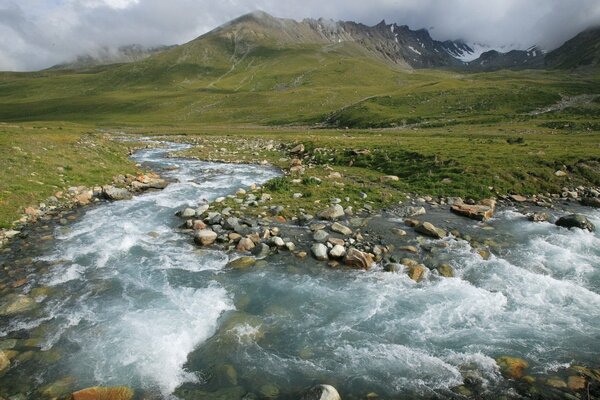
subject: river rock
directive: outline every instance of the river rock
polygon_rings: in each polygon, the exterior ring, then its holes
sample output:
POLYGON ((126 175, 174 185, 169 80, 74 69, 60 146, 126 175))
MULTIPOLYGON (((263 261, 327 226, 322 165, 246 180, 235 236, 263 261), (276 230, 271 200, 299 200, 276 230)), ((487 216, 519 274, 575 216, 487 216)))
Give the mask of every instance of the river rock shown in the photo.
POLYGON ((0 372, 1 372, 9 368, 10 366, 10 360, 4 351, 0 351, 0 372))
POLYGON ((317 260, 324 261, 328 260, 327 249, 327 248, 324 244, 320 243, 316 243, 311 247, 311 251, 313 255, 317 260))
POLYGON ((423 222, 425 223, 420 224, 415 227, 415 229, 417 232, 422 234, 436 239, 440 239, 446 236, 447 235, 445 231, 443 229, 435 227, 434 225, 428 222, 423 222))
POLYGON ((211 207, 207 204, 202 204, 197 207, 195 211, 196 216, 200 217, 203 214, 211 207))
POLYGON ((236 248, 238 252, 239 251, 243 252, 252 250, 255 246, 254 242, 251 239, 247 238, 242 238, 238 243, 236 248))
POLYGON ((367 270, 373 265, 374 261, 372 255, 358 250, 354 248, 350 248, 348 251, 344 261, 346 265, 352 268, 364 269, 367 270))
POLYGON ((12 316, 18 314, 24 313, 32 310, 37 307, 37 303, 33 299, 28 296, 20 294, 9 294, 0 300, 0 316, 12 316))
POLYGON ((426 267, 421 264, 416 264, 418 265, 413 265, 408 267, 407 272, 408 276, 414 281, 416 282, 420 282, 423 278, 424 277, 427 270, 426 267))
POLYGON ((528 368, 528 362, 520 358, 513 357, 507 356, 496 358, 496 362, 499 367, 501 372, 505 377, 515 379, 520 379, 523 375, 524 370, 528 368))
POLYGON ((270 244, 273 246, 280 248, 285 247, 285 243, 283 239, 281 237, 275 236, 270 239, 270 244))
POLYGON ((103 189, 103 194, 107 199, 112 200, 125 200, 130 199, 132 198, 132 194, 127 189, 114 187, 115 186, 104 186, 103 189))
POLYGON ((257 259, 261 259, 267 257, 270 253, 270 247, 267 245, 263 243, 259 243, 257 246, 252 249, 252 253, 257 259))
POLYGON ((492 207, 484 205, 455 204, 451 207, 451 211, 457 214, 473 219, 481 221, 485 221, 489 219, 493 216, 494 211, 492 207))
POLYGON ((336 245, 330 250, 329 255, 333 258, 338 258, 338 259, 343 257, 346 255, 346 251, 344 246, 340 245, 336 245))
POLYGON ((332 224, 331 229, 334 232, 336 232, 346 236, 348 236, 352 234, 352 230, 346 226, 337 222, 336 222, 332 224))
POLYGON ((583 197, 585 198, 581 199, 581 204, 587 206, 593 207, 596 208, 600 208, 600 198, 596 197, 583 197))
POLYGON ((195 242, 200 245, 204 246, 208 246, 213 244, 216 240, 218 235, 217 234, 217 233, 213 231, 208 229, 204 229, 204 230, 197 231, 194 237, 195 242))
POLYGON ((191 218, 196 216, 196 212, 194 209, 190 208, 185 208, 187 209, 182 210, 180 214, 180 217, 183 218, 191 218))
POLYGON ((454 277, 454 271, 453 267, 446 263, 441 263, 443 264, 438 265, 437 270, 441 276, 449 278, 454 277))
POLYGON ((319 215, 320 219, 334 220, 344 216, 344 211, 342 206, 338 204, 335 204, 320 212, 319 215))
POLYGON ((246 257, 241 257, 233 260, 228 263, 227 267, 235 269, 243 269, 251 267, 255 265, 257 260, 253 257, 249 256, 244 256, 246 257))
POLYGON ((328 240, 329 235, 326 231, 322 230, 317 230, 313 235, 313 240, 317 242, 324 242, 328 240))
POLYGON ((387 272, 398 273, 402 272, 403 268, 404 267, 400 264, 396 263, 389 263, 384 266, 384 270, 387 272))
POLYGON ((534 212, 536 213, 529 214, 527 217, 529 221, 536 222, 547 222, 549 219, 550 218, 548 214, 543 212, 534 212))
POLYGON ((579 214, 573 214, 565 216, 558 219, 556 223, 557 226, 563 227, 571 229, 572 228, 578 228, 583 230, 587 230, 591 232, 595 231, 595 227, 588 219, 588 218, 583 215, 579 214))
POLYGON ((91 387, 76 392, 71 395, 71 400, 131 400, 134 395, 134 391, 127 387, 91 387))
POLYGON ((342 400, 337 390, 333 386, 327 385, 318 385, 306 391, 300 398, 300 400, 342 400))

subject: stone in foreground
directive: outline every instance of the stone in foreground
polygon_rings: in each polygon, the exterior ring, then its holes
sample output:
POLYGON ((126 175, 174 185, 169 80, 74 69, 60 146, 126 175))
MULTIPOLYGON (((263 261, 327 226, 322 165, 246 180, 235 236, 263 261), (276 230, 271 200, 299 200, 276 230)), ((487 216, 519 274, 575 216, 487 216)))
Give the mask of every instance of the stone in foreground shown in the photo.
POLYGON ((590 222, 588 218, 583 215, 579 214, 573 214, 564 216, 557 220, 556 225, 562 227, 568 228, 569 229, 574 228, 578 228, 583 230, 587 230, 591 232, 595 231, 595 226, 590 222))
POLYGON ((481 205, 456 204, 451 207, 451 211, 457 214, 473 219, 481 221, 485 221, 489 219, 493 216, 494 211, 492 207, 481 205))

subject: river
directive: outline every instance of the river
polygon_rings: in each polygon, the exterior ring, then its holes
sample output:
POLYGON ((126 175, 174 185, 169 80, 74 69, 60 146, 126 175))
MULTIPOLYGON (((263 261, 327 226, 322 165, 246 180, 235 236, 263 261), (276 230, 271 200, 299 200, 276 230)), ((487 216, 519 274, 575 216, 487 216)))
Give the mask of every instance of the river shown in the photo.
MULTIPOLYGON (((280 174, 277 170, 263 166, 210 163, 166 156, 188 145, 171 143, 162 148, 139 150, 132 158, 174 180, 166 189, 137 196, 130 200, 102 204, 88 208, 74 223, 54 228, 56 239, 35 260, 47 266, 43 272, 30 277, 25 292, 44 287, 36 309, 14 316, 0 318, 0 348, 15 348, 19 354, 0 378, 0 397, 22 393, 32 399, 54 382, 64 383, 70 390, 97 385, 125 385, 145 392, 145 398, 240 398, 249 392, 264 397, 294 398, 303 389, 317 383, 333 384, 345 398, 364 398, 370 392, 386 398, 396 395, 427 398, 453 396, 452 388, 462 384, 466 375, 473 377, 486 395, 513 393, 510 382, 501 377, 494 359, 504 354, 527 358, 531 374, 550 374, 572 363, 596 365, 600 354, 600 235, 582 231, 571 231, 546 223, 530 223, 513 209, 500 212, 490 223, 503 250, 484 261, 466 242, 448 238, 437 256, 454 264, 457 277, 446 279, 433 277, 417 284, 402 274, 387 273, 376 267, 369 272, 333 270, 313 261, 280 255, 249 271, 227 270, 228 254, 218 251, 200 249, 176 229, 182 222, 174 214, 183 207, 236 192, 238 188, 262 183, 280 174)), ((586 209, 591 221, 600 227, 600 212, 586 209)), ((465 229, 477 229, 477 223, 461 219, 465 229)))

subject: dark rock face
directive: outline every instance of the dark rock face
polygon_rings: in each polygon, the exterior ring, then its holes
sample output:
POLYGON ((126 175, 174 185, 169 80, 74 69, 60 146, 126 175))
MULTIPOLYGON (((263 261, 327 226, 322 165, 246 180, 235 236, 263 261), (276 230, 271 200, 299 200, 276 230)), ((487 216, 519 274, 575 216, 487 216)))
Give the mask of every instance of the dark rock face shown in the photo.
POLYGON ((580 214, 572 214, 570 215, 564 216, 557 220, 556 225, 561 227, 570 228, 568 229, 574 228, 578 228, 583 230, 587 230, 591 232, 595 231, 595 227, 588 219, 588 218, 580 214))

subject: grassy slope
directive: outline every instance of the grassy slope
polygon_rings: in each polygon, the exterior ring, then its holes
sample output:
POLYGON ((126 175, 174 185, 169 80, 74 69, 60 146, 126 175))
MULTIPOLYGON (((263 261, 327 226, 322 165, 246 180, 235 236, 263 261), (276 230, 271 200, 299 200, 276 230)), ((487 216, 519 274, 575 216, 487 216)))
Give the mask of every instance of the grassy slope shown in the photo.
MULTIPOLYGON (((426 194, 452 194, 482 198, 494 193, 559 191, 564 186, 600 184, 597 162, 600 158, 600 104, 598 100, 550 113, 532 116, 526 113, 554 104, 564 96, 599 93, 600 75, 597 71, 530 71, 469 74, 430 70, 409 71, 396 69, 371 57, 354 45, 288 44, 283 46, 268 40, 253 41, 216 35, 181 46, 138 63, 101 67, 81 72, 57 71, 28 74, 0 73, 0 122, 55 121, 34 123, 52 128, 39 138, 46 141, 59 140, 65 133, 54 128, 66 121, 93 126, 116 127, 149 131, 244 137, 269 137, 288 142, 304 142, 308 148, 326 147, 332 150, 318 162, 332 164, 357 178, 357 188, 365 188, 360 179, 374 183, 380 173, 400 175, 402 179, 395 189, 426 194), (340 126, 358 128, 350 131, 260 128, 278 125, 309 125, 326 122, 340 126), (554 172, 566 165, 572 173, 568 179, 555 177, 554 172), (370 155, 357 157, 349 155, 349 149, 370 149, 370 155), (409 128, 390 130, 360 130, 367 127, 405 126, 409 128)), ((61 147, 70 164, 87 166, 86 157, 105 158, 106 175, 101 171, 82 172, 81 183, 100 183, 119 170, 130 168, 128 163, 114 154, 112 145, 103 142, 101 148, 105 153, 88 154, 75 146, 79 133, 73 128, 69 130, 71 143, 61 147)), ((42 199, 50 190, 41 191, 27 174, 15 176, 6 172, 3 183, 20 187, 12 201, 3 197, 2 211, 8 216, 17 205, 42 199)), ((24 166, 24 159, 13 159, 12 147, 29 144, 30 130, 3 129, 2 165, 24 166)), ((51 172, 58 165, 48 157, 42 157, 38 169, 51 172)), ((49 173, 46 186, 61 186, 56 174, 49 173)))
POLYGON ((46 123, 21 125, 11 124, 0 124, 0 200, 0 227, 8 227, 22 213, 25 206, 35 205, 57 192, 72 186, 89 186, 111 182, 113 176, 125 173, 135 173, 136 167, 127 157, 127 152, 124 146, 110 140, 89 128, 70 124, 51 124, 46 123))

